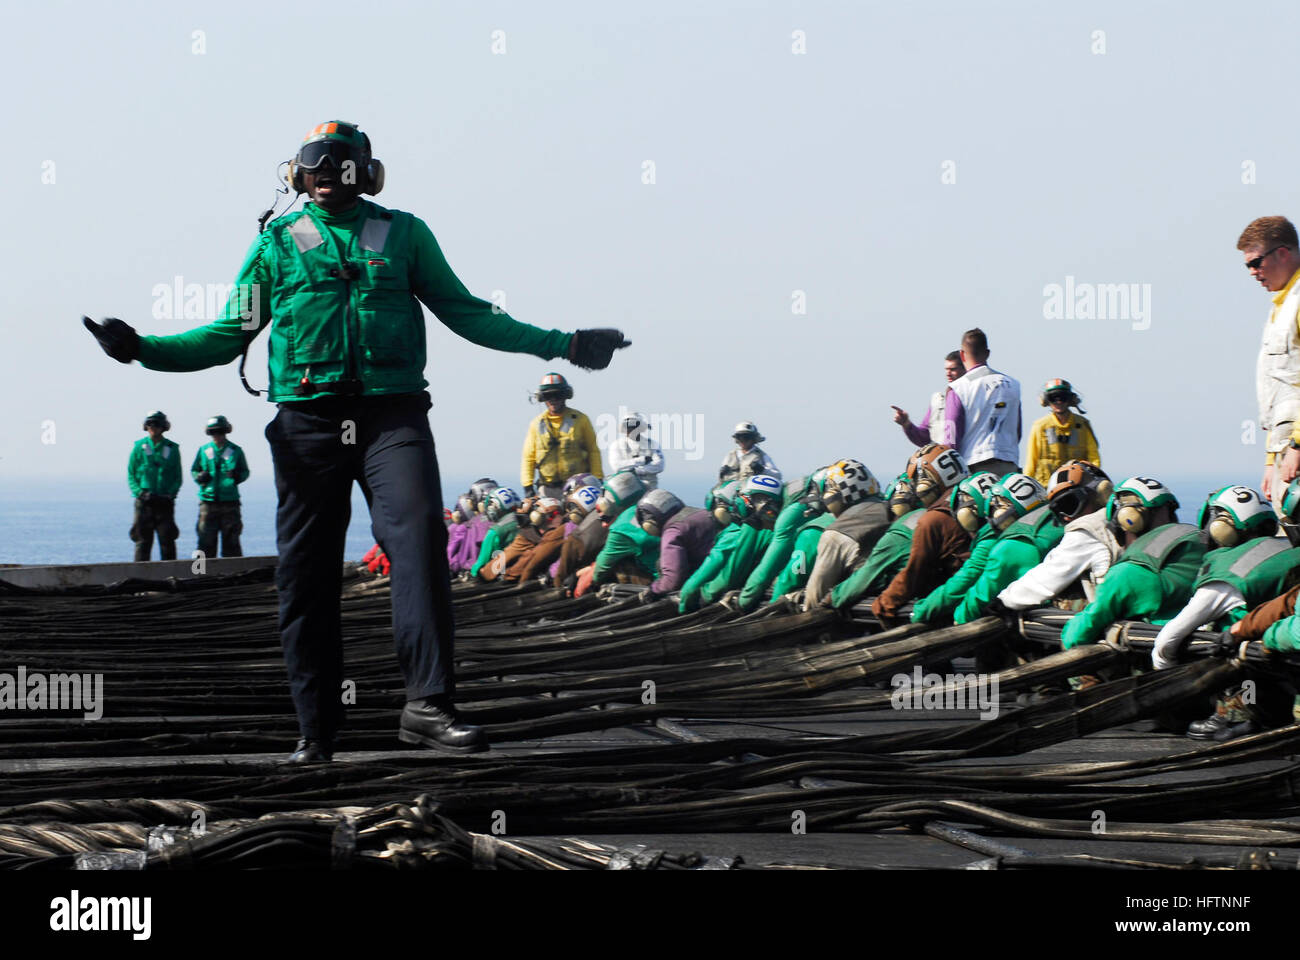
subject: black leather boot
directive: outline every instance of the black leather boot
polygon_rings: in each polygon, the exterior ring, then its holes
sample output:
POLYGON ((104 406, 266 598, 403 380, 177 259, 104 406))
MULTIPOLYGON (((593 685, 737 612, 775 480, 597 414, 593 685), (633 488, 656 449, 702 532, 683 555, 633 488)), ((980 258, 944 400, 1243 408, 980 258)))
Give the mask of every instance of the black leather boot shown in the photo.
POLYGON ((1235 721, 1222 714, 1217 713, 1206 719, 1194 722, 1187 727, 1186 736, 1191 739, 1202 740, 1210 740, 1221 743, 1259 732, 1259 725, 1250 719, 1235 721))
POLYGON ((458 753, 466 753, 486 750, 488 745, 481 728, 458 720, 454 706, 449 698, 439 694, 426 698, 407 702, 401 717, 399 739, 403 742, 458 753))
POLYGON ((332 746, 316 739, 300 739, 297 744, 294 753, 289 756, 285 762, 291 764, 303 764, 328 762, 332 761, 332 746))

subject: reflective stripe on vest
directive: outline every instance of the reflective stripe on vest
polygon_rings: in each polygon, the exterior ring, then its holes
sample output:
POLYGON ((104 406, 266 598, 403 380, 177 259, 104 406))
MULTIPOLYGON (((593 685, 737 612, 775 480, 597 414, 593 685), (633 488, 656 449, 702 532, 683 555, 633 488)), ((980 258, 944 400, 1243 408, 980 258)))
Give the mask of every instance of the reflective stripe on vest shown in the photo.
POLYGON ((1194 526, 1186 524, 1168 524, 1160 529, 1150 540, 1142 544, 1140 551, 1155 562, 1157 566, 1163 563, 1167 556, 1180 541, 1190 535, 1195 535, 1199 533, 1198 529, 1194 526))
POLYGON ((1008 527, 1002 536, 1006 539, 1023 539, 1030 542, 1035 542, 1040 527, 1045 522, 1050 522, 1053 518, 1048 507, 1044 505, 1031 511, 1008 527))
POLYGON ((324 243, 323 237, 310 215, 304 214, 293 221, 287 228, 294 241, 297 248, 300 253, 314 248, 324 243))
POLYGON ((922 508, 909 513, 896 522, 914 532, 919 521, 926 511, 922 508))
POLYGON ((1262 538, 1257 544, 1237 559, 1229 568, 1228 573, 1240 577, 1245 577, 1256 567, 1268 559, 1290 548, 1289 541, 1277 538, 1262 538))
MULTIPOLYGON (((562 435, 571 432, 573 426, 574 420, 570 412, 566 412, 558 429, 557 434, 562 435)), ((538 434, 542 437, 547 437, 550 433, 548 421, 546 415, 542 415, 538 422, 538 434)))
POLYGON ((364 225, 359 238, 360 249, 382 253, 392 224, 391 220, 377 219, 368 219, 364 225))

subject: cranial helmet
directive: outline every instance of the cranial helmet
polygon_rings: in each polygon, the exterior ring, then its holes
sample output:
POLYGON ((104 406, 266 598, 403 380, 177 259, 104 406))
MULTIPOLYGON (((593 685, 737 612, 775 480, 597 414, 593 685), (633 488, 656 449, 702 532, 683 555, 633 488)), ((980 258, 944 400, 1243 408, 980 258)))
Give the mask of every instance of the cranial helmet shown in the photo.
POLYGON ((705 508, 711 511, 719 524, 726 526, 734 520, 731 507, 740 487, 739 481, 733 480, 717 486, 706 496, 705 508))
POLYGON ((964 459, 958 451, 952 448, 936 445, 936 448, 921 454, 909 468, 908 477, 921 503, 927 507, 934 503, 961 480, 969 475, 969 469, 964 459))
POLYGON ((572 398, 574 394, 571 386, 563 376, 554 372, 549 372, 542 378, 535 395, 537 401, 542 402, 552 399, 562 399, 567 400, 572 398))
POLYGON ((582 486, 593 486, 599 488, 602 484, 601 480, 591 473, 578 473, 567 478, 563 486, 563 492, 566 496, 582 486))
POLYGON ((205 434, 212 435, 218 433, 227 433, 232 432, 232 426, 229 420, 223 415, 217 415, 208 420, 205 427, 205 434))
POLYGON ((665 490, 655 489, 645 494, 636 506, 635 520, 646 533, 657 537, 662 536, 664 525, 685 506, 679 498, 665 490))
POLYGON ((1227 486, 1211 494, 1200 510, 1197 523, 1199 527, 1208 534, 1214 545, 1220 548, 1232 547, 1253 538, 1274 536, 1278 528, 1277 516, 1269 502, 1253 489, 1245 486, 1227 486))
POLYGON ((541 497, 534 501, 533 508, 529 514, 529 522, 536 528, 547 526, 562 517, 563 506, 559 500, 551 497, 541 497))
POLYGON ((908 476, 904 473, 895 478, 886 491, 886 499, 889 503, 891 514, 896 520, 922 506, 908 476))
POLYGON ((1049 507, 1061 522, 1065 523, 1102 508, 1114 491, 1113 484, 1105 472, 1090 462, 1082 460, 1070 460, 1052 473, 1048 487, 1049 507))
POLYGON ((142 428, 147 429, 150 424, 156 424, 164 431, 170 430, 171 426, 165 414, 159 409, 148 414, 144 420, 142 428))
POLYGON ((476 514, 476 507, 470 495, 468 494, 463 494, 458 497, 455 507, 452 512, 452 521, 456 523, 464 523, 472 516, 476 514))
POLYGON ((566 496, 565 500, 568 518, 571 522, 579 523, 594 509, 601 495, 602 487, 595 485, 582 485, 576 487, 566 496))
POLYGON ((755 423, 751 421, 742 421, 737 423, 733 431, 732 438, 736 439, 744 437, 751 438, 754 443, 760 443, 765 441, 767 438, 760 433, 755 423))
POLYGON ((1079 405, 1080 399, 1069 382, 1063 379, 1056 378, 1046 381, 1040 393, 1040 405, 1047 407, 1057 396, 1064 396, 1070 406, 1079 405))
POLYGON ((385 175, 383 164, 372 157, 370 139, 354 124, 342 121, 331 121, 318 125, 309 132, 289 164, 289 184, 298 193, 304 192, 302 173, 317 171, 328 162, 346 178, 351 172, 362 193, 376 195, 382 190, 385 175))
POLYGON ((997 477, 992 473, 985 471, 968 477, 959 482, 950 495, 950 506, 955 517, 964 530, 970 533, 976 532, 987 519, 989 495, 997 481, 997 477))
POLYGON ((1024 474, 1014 473, 1001 478, 990 490, 987 509, 988 521, 994 530, 1000 533, 1005 531, 1014 521, 1046 503, 1047 492, 1038 481, 1024 474))
POLYGON ((645 492, 645 485, 633 471, 621 471, 606 479, 602 493, 597 502, 596 508, 605 519, 611 522, 628 507, 636 503, 645 492))
POLYGON ((864 464, 857 460, 843 459, 833 464, 827 469, 823 499, 827 510, 837 517, 847 508, 870 499, 879 499, 881 495, 880 485, 874 476, 864 464))
POLYGON ((771 528, 779 511, 782 498, 782 483, 767 474, 759 474, 750 477, 742 486, 732 502, 732 513, 737 522, 746 523, 761 528, 771 528))
POLYGON ((498 487, 489 493, 485 502, 485 514, 490 521, 495 522, 515 511, 522 504, 519 495, 512 489, 508 487, 498 487))
POLYGON ((1162 506, 1168 506, 1175 511, 1180 505, 1170 490, 1157 480, 1143 477, 1131 477, 1116 487, 1106 505, 1106 519, 1113 529, 1120 533, 1140 534, 1151 529, 1151 512, 1162 506))

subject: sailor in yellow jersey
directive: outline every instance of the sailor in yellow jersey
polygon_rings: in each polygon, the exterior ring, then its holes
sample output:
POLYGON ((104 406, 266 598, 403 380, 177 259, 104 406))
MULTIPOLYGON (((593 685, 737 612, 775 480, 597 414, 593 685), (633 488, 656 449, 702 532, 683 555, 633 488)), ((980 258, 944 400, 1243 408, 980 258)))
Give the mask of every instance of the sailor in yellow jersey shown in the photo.
POLYGON ((1081 401, 1068 380, 1054 379, 1047 381, 1040 395, 1040 404, 1050 408, 1051 412, 1034 423, 1031 429, 1024 473, 1046 486, 1050 484, 1052 476, 1059 467, 1072 460, 1084 460, 1096 466, 1101 465, 1097 439, 1088 419, 1070 408, 1079 408, 1081 401))
POLYGON ((536 399, 546 404, 547 409, 530 423, 523 445, 521 469, 521 482, 526 500, 538 495, 562 499, 565 479, 576 474, 589 473, 600 479, 604 479, 599 446, 593 426, 586 414, 565 405, 573 395, 573 390, 564 377, 556 373, 549 373, 544 376, 536 394, 536 399))
POLYGON ((1264 329, 1262 345, 1257 364, 1257 397, 1260 414, 1259 428, 1265 435, 1266 467, 1261 487, 1264 496, 1281 512, 1281 499, 1290 481, 1300 474, 1300 333, 1298 311, 1300 304, 1300 243, 1295 226, 1283 216, 1257 218, 1244 229, 1237 243, 1251 277, 1272 293, 1273 306, 1264 329))

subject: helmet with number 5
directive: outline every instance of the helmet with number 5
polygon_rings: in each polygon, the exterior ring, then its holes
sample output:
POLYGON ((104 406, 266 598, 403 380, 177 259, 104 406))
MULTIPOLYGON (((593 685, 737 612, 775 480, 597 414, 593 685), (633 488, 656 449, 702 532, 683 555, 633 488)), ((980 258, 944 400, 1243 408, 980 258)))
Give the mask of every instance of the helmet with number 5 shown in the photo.
POLYGON ((497 487, 487 495, 484 511, 489 521, 495 522, 515 511, 522 504, 519 496, 514 490, 508 487, 497 487))
POLYGON ((1150 512, 1165 505, 1172 511, 1178 510, 1179 503, 1170 490, 1157 480, 1145 477, 1131 477, 1115 488, 1106 506, 1106 519, 1113 529, 1121 533, 1139 534, 1152 529, 1150 512))
POLYGON ((969 469, 964 459, 958 451, 949 447, 934 445, 933 449, 920 455, 909 468, 908 477, 921 504, 928 507, 936 502, 949 490, 969 475, 969 469))
POLYGON ((1200 510, 1197 525, 1205 531, 1216 546, 1221 548, 1232 547, 1256 537, 1273 537, 1278 529, 1277 517, 1270 503, 1252 488, 1238 485, 1225 487, 1211 494, 1200 510))
POLYGON ((955 517, 964 530, 973 534, 983 525, 988 515, 988 502, 990 493, 997 481, 997 476, 984 470, 960 481, 951 494, 949 503, 955 517))
POLYGON ((990 490, 987 509, 989 525, 997 532, 1002 533, 1016 520, 1047 502, 1047 492, 1038 481, 1024 474, 1014 473, 1001 478, 990 490))
POLYGON ((827 510, 837 517, 847 508, 870 499, 880 499, 881 495, 879 483, 867 467, 859 461, 846 459, 836 462, 828 468, 823 500, 827 510))

